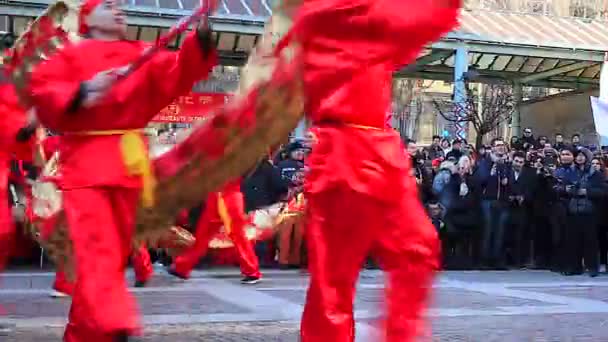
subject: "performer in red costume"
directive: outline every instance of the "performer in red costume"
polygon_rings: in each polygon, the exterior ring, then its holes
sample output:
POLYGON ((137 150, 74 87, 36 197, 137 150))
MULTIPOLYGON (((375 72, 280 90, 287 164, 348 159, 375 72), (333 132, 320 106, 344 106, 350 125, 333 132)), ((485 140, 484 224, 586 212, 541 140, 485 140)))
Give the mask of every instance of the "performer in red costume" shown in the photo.
POLYGON ((305 0, 295 18, 291 33, 279 46, 294 38, 302 45, 301 57, 304 65, 305 111, 315 127, 318 140, 308 160, 310 171, 307 176, 306 195, 308 211, 306 234, 309 256, 310 283, 301 326, 302 342, 346 342, 354 340, 353 302, 358 275, 367 255, 374 254, 388 275, 385 341, 412 342, 420 332, 420 318, 428 299, 435 271, 438 267, 440 250, 437 235, 417 198, 415 181, 409 175, 409 165, 397 133, 386 128, 385 119, 391 98, 390 86, 393 70, 415 60, 424 45, 439 38, 456 26, 461 0, 305 0))
POLYGON ((240 262, 241 272, 243 276, 241 282, 245 284, 254 284, 259 282, 262 276, 259 267, 258 260, 251 242, 246 238, 245 229, 248 221, 244 209, 244 199, 240 189, 241 179, 229 183, 219 192, 212 193, 208 196, 205 209, 197 225, 195 232, 196 241, 194 245, 176 258, 173 265, 169 268, 169 273, 183 279, 188 279, 192 270, 207 251, 209 242, 223 225, 228 235, 236 247, 240 262))
POLYGON ((19 143, 23 143, 27 141, 34 135, 37 125, 33 117, 28 117, 18 101, 14 87, 2 69, 0 72, 0 113, 2 113, 2 118, 0 121, 0 269, 4 268, 7 262, 13 247, 13 240, 15 237, 15 229, 8 197, 9 193, 8 182, 10 171, 10 162, 12 155, 19 143))
POLYGON ((65 46, 34 68, 29 85, 29 94, 42 124, 62 135, 60 169, 63 204, 75 253, 76 280, 69 320, 64 337, 65 342, 83 342, 128 341, 128 336, 139 333, 140 325, 134 300, 127 292, 124 275, 126 262, 131 251, 136 208, 141 204, 148 207, 154 202, 153 189, 154 182, 142 131, 151 118, 178 96, 191 90, 194 83, 207 76, 217 59, 210 32, 206 26, 199 27, 184 39, 180 52, 160 51, 126 79, 116 84, 114 71, 127 66, 139 58, 149 45, 142 42, 127 41, 125 16, 114 1, 88 0, 82 4, 79 15, 79 33, 87 38, 77 43, 65 46))

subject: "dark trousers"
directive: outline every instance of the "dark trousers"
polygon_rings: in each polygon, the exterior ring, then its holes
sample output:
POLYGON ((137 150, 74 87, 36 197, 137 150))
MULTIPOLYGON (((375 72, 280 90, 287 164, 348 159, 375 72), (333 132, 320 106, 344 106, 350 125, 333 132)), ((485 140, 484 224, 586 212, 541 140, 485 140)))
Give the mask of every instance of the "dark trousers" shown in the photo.
POLYGON ((503 204, 495 200, 483 200, 481 204, 483 221, 482 252, 482 257, 486 263, 491 263, 504 264, 504 244, 505 230, 509 220, 509 209, 503 206, 503 204))
POLYGON ((511 253, 513 265, 519 267, 523 266, 530 262, 532 257, 531 244, 532 240, 531 227, 527 208, 518 206, 510 208, 510 221, 512 229, 511 242, 511 253))
POLYGON ((600 222, 598 228, 598 234, 599 252, 600 256, 599 257, 599 263, 602 265, 608 265, 608 224, 605 222, 600 222))
POLYGON ((568 217, 566 230, 565 251, 567 258, 567 272, 579 273, 583 271, 582 264, 583 258, 585 266, 590 272, 598 272, 599 261, 598 230, 595 218, 592 214, 569 214, 568 217))
MULTIPOLYGON (((532 232, 534 259, 534 264, 540 268, 548 268, 552 265, 554 251, 553 246, 553 223, 548 212, 534 212, 532 219, 532 232)), ((559 252, 556 249, 555 252, 559 252)))

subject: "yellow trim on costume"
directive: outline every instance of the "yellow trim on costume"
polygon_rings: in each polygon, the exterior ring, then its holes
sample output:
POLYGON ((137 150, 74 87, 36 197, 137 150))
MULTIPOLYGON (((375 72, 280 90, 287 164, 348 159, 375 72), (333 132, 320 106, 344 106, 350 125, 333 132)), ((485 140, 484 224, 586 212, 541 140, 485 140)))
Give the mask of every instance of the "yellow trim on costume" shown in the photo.
POLYGON ((155 195, 156 179, 153 173, 152 166, 146 146, 145 142, 142 136, 142 130, 102 130, 98 131, 90 131, 70 133, 67 134, 79 135, 100 136, 117 135, 121 135, 120 145, 123 162, 127 170, 130 175, 138 175, 142 177, 142 195, 141 200, 144 207, 149 208, 153 206, 155 202, 155 195))
POLYGON ((228 212, 228 210, 225 201, 221 192, 218 192, 217 197, 218 195, 218 201, 217 205, 218 209, 218 213, 224 225, 224 229, 227 236, 230 232, 232 228, 232 220, 228 212))
POLYGON ((304 201, 304 195, 303 193, 299 193, 296 197, 296 204, 298 207, 302 205, 304 201))
POLYGON ((346 123, 348 124, 344 124, 348 127, 356 128, 366 130, 375 130, 382 131, 385 129, 376 127, 363 125, 354 124, 346 123))

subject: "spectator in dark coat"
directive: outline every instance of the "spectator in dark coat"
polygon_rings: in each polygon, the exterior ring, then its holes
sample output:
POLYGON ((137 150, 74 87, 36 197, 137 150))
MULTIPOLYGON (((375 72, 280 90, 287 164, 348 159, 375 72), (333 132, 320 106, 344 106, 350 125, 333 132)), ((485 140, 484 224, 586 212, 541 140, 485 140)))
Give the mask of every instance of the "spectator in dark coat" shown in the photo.
POLYGON ((287 158, 284 160, 276 164, 282 178, 287 182, 289 186, 294 186, 296 176, 301 170, 304 166, 304 159, 307 148, 302 142, 298 141, 294 141, 287 146, 287 158))
POLYGON ((455 139, 452 144, 452 150, 447 153, 445 158, 448 159, 452 160, 457 163, 464 154, 462 150, 462 144, 463 142, 459 139, 455 139))
POLYGON ((565 275, 577 275, 583 272, 583 259, 590 276, 594 277, 598 275, 599 261, 599 254, 597 224, 595 206, 594 202, 602 199, 605 194, 605 184, 604 175, 590 167, 590 160, 581 149, 574 152, 575 159, 572 167, 559 169, 556 173, 558 183, 554 188, 567 203, 567 215, 565 249, 567 259, 565 275))
POLYGON ((254 171, 248 177, 244 179, 241 186, 241 190, 244 194, 246 211, 250 211, 271 205, 278 202, 287 194, 289 183, 281 177, 281 174, 278 168, 274 166, 270 160, 266 159, 259 163, 254 171))

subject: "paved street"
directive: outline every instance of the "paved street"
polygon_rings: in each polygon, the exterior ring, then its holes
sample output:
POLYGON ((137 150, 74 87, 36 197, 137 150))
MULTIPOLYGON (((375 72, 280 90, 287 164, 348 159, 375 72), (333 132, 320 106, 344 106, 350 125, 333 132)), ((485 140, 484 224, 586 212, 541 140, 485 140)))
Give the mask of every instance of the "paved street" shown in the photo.
MULTIPOLYGON (((536 271, 512 271, 508 272, 445 272, 435 284, 435 299, 427 317, 432 327, 433 341, 518 341, 603 341, 608 335, 608 276, 591 279, 587 277, 562 277, 548 272, 536 271)), ((307 277, 298 272, 288 271, 266 271, 264 282, 254 286, 240 286, 238 271, 234 269, 220 269, 196 272, 191 280, 187 282, 168 277, 158 268, 157 275, 146 289, 132 289, 140 304, 146 325, 145 334, 139 341, 184 341, 297 341, 299 319, 305 294, 307 277)), ((47 296, 53 277, 53 273, 30 273, 16 272, 3 275, 0 293, 0 305, 4 313, 0 321, 14 327, 8 337, 0 336, 0 341, 59 341, 69 306, 69 299, 52 299, 47 296)), ((378 271, 364 271, 360 281, 356 308, 358 341, 378 341, 377 321, 382 301, 383 277, 378 271)))

